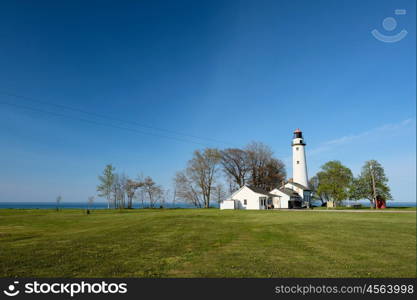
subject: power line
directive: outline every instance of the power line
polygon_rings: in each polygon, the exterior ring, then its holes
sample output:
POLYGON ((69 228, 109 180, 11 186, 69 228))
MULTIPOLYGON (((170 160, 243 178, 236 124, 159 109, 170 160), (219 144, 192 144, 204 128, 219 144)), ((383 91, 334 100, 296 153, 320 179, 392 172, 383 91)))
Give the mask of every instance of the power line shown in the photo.
POLYGON ((130 131, 133 132, 144 135, 149 135, 158 137, 171 139, 183 142, 196 144, 208 147, 208 145, 203 143, 187 140, 180 138, 158 134, 147 132, 141 131, 136 129, 125 127, 120 126, 108 123, 99 122, 82 118, 80 118, 59 113, 44 110, 23 105, 5 102, 0 102, 0 104, 6 105, 33 111, 41 113, 53 115, 63 117, 80 121, 92 124, 105 126, 112 127, 117 129, 130 131))
POLYGON ((204 140, 218 143, 231 145, 230 142, 223 141, 211 138, 205 137, 201 137, 180 132, 168 129, 156 127, 151 125, 145 124, 130 120, 124 120, 116 118, 103 114, 101 114, 61 104, 57 104, 32 98, 32 97, 25 96, 3 91, 0 90, 0 94, 7 96, 24 99, 32 102, 39 103, 69 110, 74 111, 93 116, 101 118, 115 121, 123 123, 130 124, 154 130, 170 133, 177 135, 191 138, 200 140, 204 140))

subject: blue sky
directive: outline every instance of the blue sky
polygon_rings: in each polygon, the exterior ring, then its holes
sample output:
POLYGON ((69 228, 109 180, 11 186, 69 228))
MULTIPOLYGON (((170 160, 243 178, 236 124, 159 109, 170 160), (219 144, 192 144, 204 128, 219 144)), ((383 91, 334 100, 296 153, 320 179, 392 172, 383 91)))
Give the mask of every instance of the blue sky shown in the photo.
POLYGON ((244 146, 251 141, 261 141, 269 145, 286 164, 290 176, 292 171, 290 160, 292 131, 298 127, 303 130, 307 143, 307 161, 310 175, 314 175, 325 161, 338 159, 357 174, 365 160, 376 159, 385 166, 395 201, 416 201, 416 10, 415 1, 305 1, 1 1, 0 6, 0 139, 0 201, 52 201, 61 193, 65 201, 84 201, 95 192, 97 177, 107 163, 113 163, 118 171, 134 177, 141 173, 151 176, 159 183, 170 189, 175 172, 183 169, 194 150, 205 146, 220 147, 244 146), (406 28, 408 35, 396 44, 377 41, 370 33, 374 29, 391 36, 406 28), (381 24, 386 17, 395 17, 398 27, 391 32, 386 31, 381 24), (77 108, 114 118, 104 119, 66 109, 61 106, 77 108), (120 123, 116 119, 146 124, 152 128, 120 123), (394 15, 394 9, 407 9, 407 15, 394 15), (103 123, 137 130, 129 131, 96 123, 103 123), (52 103, 61 107, 48 105, 40 102, 52 103))

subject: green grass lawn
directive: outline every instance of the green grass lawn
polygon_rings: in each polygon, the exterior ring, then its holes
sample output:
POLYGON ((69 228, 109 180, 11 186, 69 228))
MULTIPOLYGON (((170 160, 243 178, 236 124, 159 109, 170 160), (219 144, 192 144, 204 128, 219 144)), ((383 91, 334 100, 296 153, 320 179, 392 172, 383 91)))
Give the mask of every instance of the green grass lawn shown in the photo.
POLYGON ((79 210, 24 210, 2 209, 0 213, 0 277, 416 277, 416 213, 372 213, 268 211, 221 211, 217 209, 195 209, 107 211, 94 211, 90 216, 79 210))

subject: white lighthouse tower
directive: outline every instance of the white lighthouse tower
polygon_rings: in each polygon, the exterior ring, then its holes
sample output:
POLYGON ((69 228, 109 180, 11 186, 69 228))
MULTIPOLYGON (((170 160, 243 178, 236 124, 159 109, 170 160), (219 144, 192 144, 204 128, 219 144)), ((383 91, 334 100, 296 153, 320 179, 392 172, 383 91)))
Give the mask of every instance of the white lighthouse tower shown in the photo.
POLYGON ((307 169, 305 149, 306 143, 305 143, 300 129, 296 129, 294 132, 294 135, 292 143, 293 157, 293 182, 300 184, 308 188, 308 180, 307 169))

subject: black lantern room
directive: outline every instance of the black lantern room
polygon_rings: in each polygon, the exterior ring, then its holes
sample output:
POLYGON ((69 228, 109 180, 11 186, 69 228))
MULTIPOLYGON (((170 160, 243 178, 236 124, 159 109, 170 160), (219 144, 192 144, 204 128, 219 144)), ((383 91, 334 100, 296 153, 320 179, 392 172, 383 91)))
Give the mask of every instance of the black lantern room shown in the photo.
POLYGON ((302 133, 300 129, 298 127, 294 132, 294 138, 293 136, 294 140, 296 138, 302 138, 302 133))

